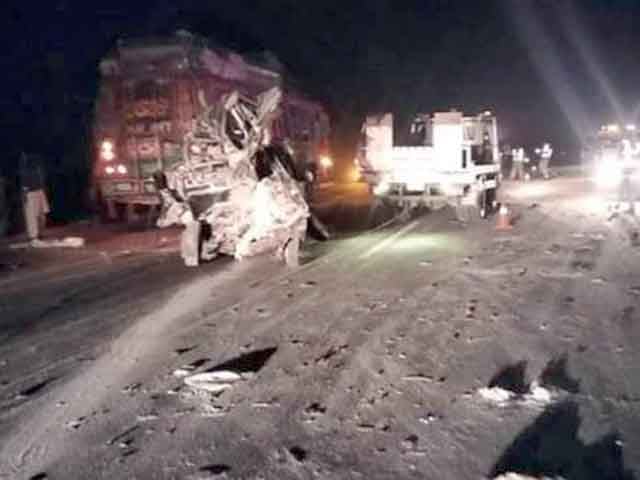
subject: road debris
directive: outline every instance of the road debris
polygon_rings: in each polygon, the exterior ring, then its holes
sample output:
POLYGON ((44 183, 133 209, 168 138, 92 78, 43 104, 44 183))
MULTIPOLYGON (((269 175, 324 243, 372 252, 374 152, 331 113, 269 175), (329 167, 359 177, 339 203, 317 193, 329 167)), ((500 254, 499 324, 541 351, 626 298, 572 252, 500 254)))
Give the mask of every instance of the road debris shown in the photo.
POLYGON ((46 472, 41 472, 29 477, 29 480, 46 480, 49 478, 46 472))
POLYGON ((160 418, 158 414, 154 413, 150 413, 148 414, 140 415, 136 416, 137 422, 142 423, 154 421, 159 419, 160 418))
POLYGON ((138 392, 143 384, 137 382, 128 385, 122 388, 122 393, 132 395, 138 392))
POLYGON ((401 379, 405 381, 416 382, 426 382, 430 383, 434 381, 434 379, 432 376, 419 374, 413 374, 415 375, 411 375, 405 376, 401 379))
POLYGON ((494 478, 493 480, 565 480, 561 477, 546 477, 548 476, 540 477, 534 477, 526 475, 515 473, 507 473, 494 478))
POLYGON ((21 400, 25 399, 34 395, 38 393, 46 387, 51 383, 57 379, 53 378, 48 378, 21 390, 16 396, 16 399, 21 400))
POLYGON ((634 285, 636 286, 631 286, 628 291, 629 291, 629 293, 636 296, 640 296, 640 285, 634 285))
POLYGON ((325 415, 327 410, 325 406, 324 406, 319 403, 315 402, 305 408, 303 415, 305 422, 309 423, 313 423, 321 417, 325 415))
POLYGON ((80 428, 84 423, 86 421, 86 417, 82 416, 74 420, 69 421, 64 425, 69 429, 76 430, 80 428))
POLYGON ((139 425, 133 425, 133 426, 120 433, 106 442, 106 444, 110 446, 120 442, 139 429, 139 425))
POLYGON ((419 423, 421 423, 425 425, 429 425, 439 419, 439 417, 434 414, 430 412, 427 415, 418 419, 419 423))
POLYGON ((305 450, 298 446, 293 446, 288 450, 291 455, 298 463, 302 463, 306 460, 307 456, 307 452, 305 450))
POLYGON ((14 243, 9 246, 10 249, 25 249, 30 247, 35 248, 81 248, 85 246, 85 239, 81 237, 65 237, 61 239, 34 239, 29 242, 14 243))
POLYGON ((514 393, 508 390, 504 389, 500 387, 483 387, 477 392, 480 397, 489 402, 495 404, 499 406, 503 406, 509 403, 515 397, 514 393))
POLYGON ((411 434, 401 442, 401 445, 404 449, 409 450, 413 450, 417 448, 418 443, 419 439, 417 435, 413 434, 411 434))
POLYGON ((198 368, 202 366, 210 360, 207 358, 200 358, 173 371, 173 375, 179 378, 187 376, 194 372, 198 368))
POLYGON ((243 379, 241 375, 231 371, 215 371, 213 372, 206 372, 188 376, 184 380, 186 385, 197 390, 202 390, 216 394, 232 388, 233 384, 243 379))
MULTIPOLYGON (((225 464, 213 464, 207 465, 199 468, 199 472, 211 475, 212 476, 226 476, 227 473, 231 471, 231 467, 225 464)), ((202 476, 198 478, 203 478, 202 476)))
POLYGON ((494 376, 487 387, 479 389, 477 393, 481 398, 500 407, 506 406, 510 404, 519 404, 527 406, 544 407, 556 401, 565 393, 577 394, 580 390, 578 381, 570 377, 567 371, 568 356, 564 355, 559 357, 551 359, 541 373, 539 378, 527 384, 525 379, 526 375, 526 362, 520 362, 503 369, 494 376))

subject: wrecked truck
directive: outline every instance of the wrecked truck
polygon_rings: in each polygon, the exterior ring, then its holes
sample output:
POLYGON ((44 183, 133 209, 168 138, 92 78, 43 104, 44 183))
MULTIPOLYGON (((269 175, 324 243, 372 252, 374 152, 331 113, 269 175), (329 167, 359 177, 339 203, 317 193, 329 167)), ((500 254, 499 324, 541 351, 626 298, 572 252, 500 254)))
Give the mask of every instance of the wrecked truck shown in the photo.
POLYGON ((203 260, 210 260, 222 253, 239 259, 267 252, 274 253, 288 265, 298 265, 299 245, 306 236, 308 220, 312 219, 315 235, 325 239, 328 233, 312 215, 304 196, 306 178, 303 172, 298 172, 288 149, 271 141, 271 124, 277 115, 283 92, 278 87, 274 87, 252 99, 241 95, 236 91, 224 96, 214 106, 207 106, 203 95, 199 100, 205 105, 202 114, 194 120, 191 130, 186 134, 183 143, 183 162, 153 175, 162 203, 158 226, 182 225, 181 254, 187 266, 196 266, 203 260))

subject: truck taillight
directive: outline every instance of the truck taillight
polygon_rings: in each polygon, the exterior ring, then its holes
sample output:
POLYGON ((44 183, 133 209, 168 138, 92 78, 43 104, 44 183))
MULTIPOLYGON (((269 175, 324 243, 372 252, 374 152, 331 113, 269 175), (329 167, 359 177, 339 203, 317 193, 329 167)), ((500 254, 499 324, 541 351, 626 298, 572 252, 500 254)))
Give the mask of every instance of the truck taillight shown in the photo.
POLYGON ((102 160, 108 161, 112 161, 115 157, 114 145, 112 141, 108 140, 104 140, 101 144, 100 149, 100 156, 102 160))
POLYGON ((108 165, 104 168, 104 172, 108 175, 115 175, 113 174, 126 175, 128 172, 128 168, 124 165, 120 164, 116 165, 118 166, 108 165))

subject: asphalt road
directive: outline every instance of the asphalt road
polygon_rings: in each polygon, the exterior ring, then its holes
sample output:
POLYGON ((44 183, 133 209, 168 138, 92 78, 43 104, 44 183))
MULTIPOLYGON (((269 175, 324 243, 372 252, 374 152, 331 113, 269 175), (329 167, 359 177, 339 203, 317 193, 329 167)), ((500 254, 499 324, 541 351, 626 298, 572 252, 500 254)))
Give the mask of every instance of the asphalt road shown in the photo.
POLYGON ((0 278, 0 478, 177 478, 297 479, 302 478, 493 478, 508 472, 572 479, 635 478, 640 470, 640 381, 636 381, 640 262, 635 218, 610 218, 589 183, 577 177, 506 186, 500 199, 509 205, 514 228, 496 233, 493 219, 462 225, 448 209, 374 229, 387 215, 370 211, 360 186, 345 187, 340 204, 332 206, 325 214, 339 234, 335 240, 306 247, 304 266, 290 271, 267 257, 236 263, 223 258, 196 269, 185 268, 173 251, 113 255, 65 253, 61 261, 29 262, 0 278), (187 386, 182 375, 222 370, 241 375, 218 395, 187 386))

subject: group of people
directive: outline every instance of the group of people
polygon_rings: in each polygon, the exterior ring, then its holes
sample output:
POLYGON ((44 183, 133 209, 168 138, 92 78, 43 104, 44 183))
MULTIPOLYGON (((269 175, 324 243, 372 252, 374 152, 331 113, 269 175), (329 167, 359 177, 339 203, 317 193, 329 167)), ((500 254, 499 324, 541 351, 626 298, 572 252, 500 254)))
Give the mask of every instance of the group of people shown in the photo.
MULTIPOLYGON (((511 180, 526 180, 530 178, 531 174, 526 167, 532 164, 531 159, 522 146, 517 148, 513 148, 510 152, 512 163, 510 177, 511 180)), ((551 159, 553 155, 553 149, 549 143, 544 143, 543 147, 535 150, 535 153, 538 158, 537 168, 539 169, 539 174, 545 179, 550 179, 550 174, 549 167, 551 159)), ((503 155, 503 161, 505 156, 503 155)))

